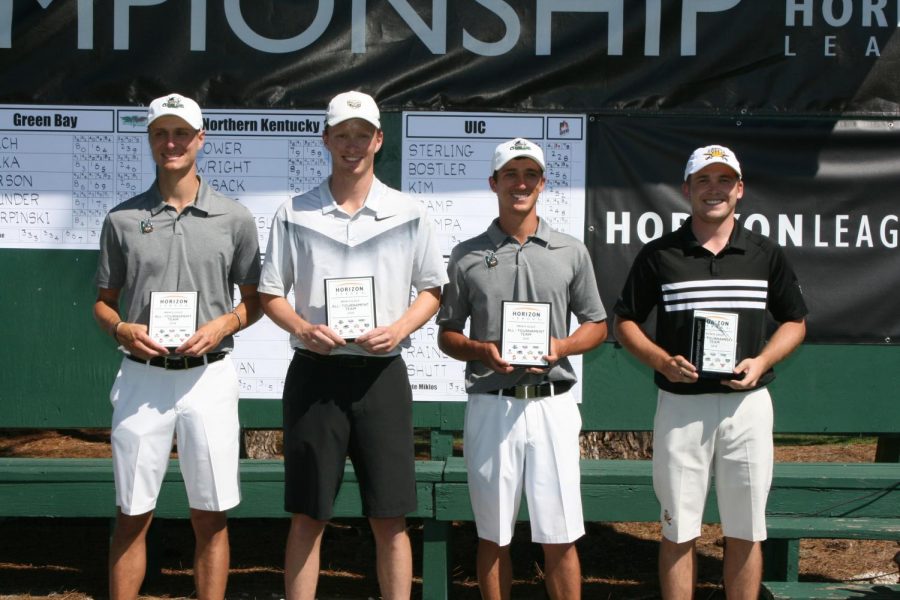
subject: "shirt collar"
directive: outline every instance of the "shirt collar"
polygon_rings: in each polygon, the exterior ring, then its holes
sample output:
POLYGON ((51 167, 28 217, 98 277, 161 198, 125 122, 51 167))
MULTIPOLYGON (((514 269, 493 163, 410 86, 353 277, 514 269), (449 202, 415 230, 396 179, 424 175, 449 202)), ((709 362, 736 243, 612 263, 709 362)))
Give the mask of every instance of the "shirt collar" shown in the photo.
MULTIPOLYGON (((693 232, 691 227, 692 217, 688 217, 679 229, 683 249, 686 253, 693 252, 702 247, 693 232)), ((742 252, 746 251, 747 238, 745 229, 740 224, 736 219, 730 237, 729 242, 723 250, 724 253, 730 250, 742 252)))
MULTIPOLYGON (((195 210, 206 215, 223 214, 225 213, 224 207, 220 206, 220 203, 214 202, 212 195, 212 190, 204 179, 198 176, 200 186, 196 195, 194 202, 186 207, 185 210, 195 210)), ((160 193, 157 179, 150 188, 151 210, 151 216, 156 216, 168 206, 164 201, 160 193)))
MULTIPOLYGON (((500 247, 508 240, 513 238, 501 230, 499 223, 499 218, 495 218, 492 222, 487 231, 488 236, 494 246, 495 249, 500 247)), ((530 236, 528 239, 545 246, 550 246, 550 238, 553 231, 552 227, 543 219, 539 219, 538 227, 534 235, 530 236)))
MULTIPOLYGON (((369 190, 361 211, 365 211, 375 215, 379 219, 391 216, 397 213, 397 208, 396 203, 384 202, 387 186, 375 177, 369 190)), ((330 190, 330 176, 319 185, 322 215, 338 211, 339 207, 330 190)))

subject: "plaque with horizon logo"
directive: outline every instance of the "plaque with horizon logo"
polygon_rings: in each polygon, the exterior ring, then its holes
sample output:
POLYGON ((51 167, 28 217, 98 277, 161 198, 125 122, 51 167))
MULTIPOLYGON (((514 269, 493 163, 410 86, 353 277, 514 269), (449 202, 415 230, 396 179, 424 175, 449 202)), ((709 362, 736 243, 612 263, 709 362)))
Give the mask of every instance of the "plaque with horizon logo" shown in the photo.
POLYGON ((340 336, 349 342, 353 342, 356 337, 376 327, 375 290, 374 277, 369 276, 363 277, 335 278, 325 278, 325 294, 326 324, 340 336))
POLYGON ((198 299, 199 293, 195 291, 177 292, 164 292, 152 291, 150 295, 150 310, 148 330, 148 334, 153 340, 170 349, 174 349, 180 346, 192 336, 197 329, 198 309, 198 299))
POLYGON ((739 316, 735 313, 703 310, 694 310, 691 355, 691 363, 697 368, 699 376, 704 378, 725 379, 734 379, 742 377, 734 373, 737 355, 737 337, 739 316))
POLYGON ((501 333, 501 357, 513 366, 548 366, 544 357, 550 353, 550 329, 552 304, 548 302, 524 302, 502 301, 501 333))

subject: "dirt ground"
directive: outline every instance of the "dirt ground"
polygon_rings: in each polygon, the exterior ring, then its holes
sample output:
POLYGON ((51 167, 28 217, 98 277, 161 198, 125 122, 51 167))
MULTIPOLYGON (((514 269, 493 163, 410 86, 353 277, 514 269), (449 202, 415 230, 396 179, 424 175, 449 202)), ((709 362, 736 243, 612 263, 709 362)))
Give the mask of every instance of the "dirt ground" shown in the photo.
MULTIPOLYGON (((0 519, 0 600, 52 597, 56 600, 83 600, 106 597, 106 553, 110 523, 103 519, 0 519)), ((659 597, 656 579, 657 525, 645 523, 589 524, 587 535, 578 543, 584 578, 585 599, 647 599, 659 597)), ((282 598, 282 560, 287 521, 283 519, 236 519, 230 523, 232 554, 228 598, 276 600, 282 598)), ((319 595, 320 600, 377 598, 371 535, 363 520, 343 520, 330 526, 324 540, 319 595)), ((892 560, 900 548, 897 542, 838 540, 804 540, 801 544, 801 579, 845 581, 878 577, 881 582, 898 583, 897 564, 892 560)), ((186 520, 158 520, 152 529, 160 552, 150 560, 160 568, 146 580, 143 592, 149 598, 189 598, 193 592, 191 564, 192 536, 186 520)), ((107 431, 70 431, 0 432, 0 456, 103 457, 110 455, 107 431)), ((515 576, 513 597, 519 599, 544 599, 540 549, 529 543, 528 527, 520 524, 513 546, 515 576)), ((475 532, 470 522, 454 526, 451 598, 463 600, 478 599, 474 563, 475 532)), ((781 445, 775 450, 778 461, 873 461, 875 449, 873 440, 860 442, 813 445, 781 445)), ((706 526, 699 544, 699 600, 723 599, 720 583, 722 548, 718 526, 706 526)), ((417 579, 420 575, 421 522, 411 521, 417 579)), ((419 597, 421 580, 416 580, 413 597, 419 597)))

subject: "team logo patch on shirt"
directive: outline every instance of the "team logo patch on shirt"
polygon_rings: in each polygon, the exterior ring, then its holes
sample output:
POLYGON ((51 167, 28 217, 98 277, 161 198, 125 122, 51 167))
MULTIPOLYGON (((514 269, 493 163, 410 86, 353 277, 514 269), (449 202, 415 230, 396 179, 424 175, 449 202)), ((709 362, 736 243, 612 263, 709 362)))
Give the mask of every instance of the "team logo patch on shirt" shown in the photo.
POLYGON ((498 263, 498 259, 496 258, 495 254, 492 250, 483 258, 487 268, 492 268, 496 267, 498 263))
POLYGON ((152 233, 154 229, 151 220, 141 220, 140 223, 140 230, 142 234, 147 234, 152 233))

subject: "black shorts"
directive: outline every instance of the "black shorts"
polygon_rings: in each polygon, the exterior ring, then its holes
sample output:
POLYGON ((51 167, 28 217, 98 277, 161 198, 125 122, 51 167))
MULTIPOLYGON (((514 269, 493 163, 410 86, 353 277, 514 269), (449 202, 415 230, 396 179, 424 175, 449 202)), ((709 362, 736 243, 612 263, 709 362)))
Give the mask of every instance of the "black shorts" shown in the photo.
POLYGON ((363 514, 368 517, 385 518, 403 516, 417 509, 412 418, 412 396, 406 366, 401 357, 320 356, 298 349, 288 370, 283 395, 284 451, 285 459, 285 510, 323 521, 332 519, 334 502, 342 481, 346 458, 350 457, 360 485, 363 514))

